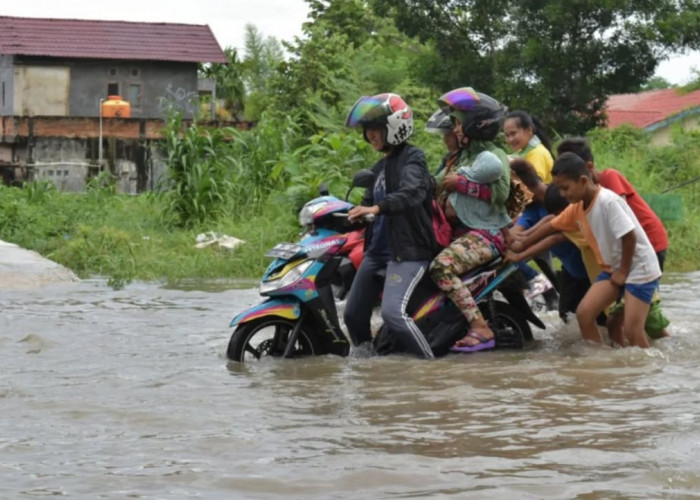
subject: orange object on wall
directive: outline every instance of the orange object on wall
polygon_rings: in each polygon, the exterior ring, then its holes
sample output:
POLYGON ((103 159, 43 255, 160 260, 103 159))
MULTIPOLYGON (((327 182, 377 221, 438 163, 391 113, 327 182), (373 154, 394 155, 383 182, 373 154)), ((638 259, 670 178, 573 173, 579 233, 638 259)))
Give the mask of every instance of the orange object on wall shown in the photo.
POLYGON ((130 102, 122 100, 121 96, 113 95, 109 96, 107 100, 102 102, 102 116, 105 118, 115 117, 120 118, 130 118, 131 112, 130 102))

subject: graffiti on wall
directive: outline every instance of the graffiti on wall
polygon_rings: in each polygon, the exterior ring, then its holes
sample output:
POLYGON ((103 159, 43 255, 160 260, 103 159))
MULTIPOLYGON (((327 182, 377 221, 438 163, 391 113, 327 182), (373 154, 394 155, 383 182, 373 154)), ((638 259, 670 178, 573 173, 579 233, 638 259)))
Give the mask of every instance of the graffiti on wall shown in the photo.
POLYGON ((173 89, 171 84, 169 83, 165 89, 166 95, 159 97, 159 108, 161 112, 176 111, 182 111, 191 114, 198 108, 199 98, 197 91, 188 91, 181 87, 173 89))

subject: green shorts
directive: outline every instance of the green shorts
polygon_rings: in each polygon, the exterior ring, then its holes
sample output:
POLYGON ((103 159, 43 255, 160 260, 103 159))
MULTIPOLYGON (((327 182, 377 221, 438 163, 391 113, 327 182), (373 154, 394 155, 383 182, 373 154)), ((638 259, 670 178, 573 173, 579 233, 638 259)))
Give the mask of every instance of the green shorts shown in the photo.
MULTIPOLYGON (((660 300, 653 300, 650 305, 650 308, 644 326, 645 332, 653 339, 661 338, 661 333, 671 323, 663 313, 660 306, 660 300)), ((624 299, 610 307, 609 315, 613 315, 622 313, 624 309, 624 299)))

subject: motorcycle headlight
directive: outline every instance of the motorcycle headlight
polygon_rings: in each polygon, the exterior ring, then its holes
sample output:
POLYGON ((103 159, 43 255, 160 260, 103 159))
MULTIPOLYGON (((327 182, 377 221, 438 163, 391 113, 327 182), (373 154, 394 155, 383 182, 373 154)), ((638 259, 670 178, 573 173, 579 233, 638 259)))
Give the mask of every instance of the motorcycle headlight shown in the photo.
POLYGON ((312 264, 314 260, 307 260, 295 266, 289 267, 282 271, 283 275, 273 280, 261 282, 259 292, 262 295, 266 294, 279 289, 284 288, 294 283, 301 278, 312 264))
POLYGON ((327 202, 308 204, 301 209, 299 215, 299 224, 303 227, 313 224, 313 219, 315 214, 326 206, 327 202))

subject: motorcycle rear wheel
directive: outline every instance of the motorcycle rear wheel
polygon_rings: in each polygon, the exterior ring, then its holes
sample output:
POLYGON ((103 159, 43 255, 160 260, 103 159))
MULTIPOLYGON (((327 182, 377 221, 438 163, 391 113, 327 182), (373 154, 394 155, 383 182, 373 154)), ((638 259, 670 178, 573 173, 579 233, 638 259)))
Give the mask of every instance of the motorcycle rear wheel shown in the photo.
MULTIPOLYGON (((264 317, 239 325, 233 333, 230 339, 227 350, 227 357, 232 360, 242 362, 249 360, 261 360, 267 357, 282 357, 286 348, 289 337, 296 322, 277 317, 264 317)), ((314 341, 314 335, 303 325, 291 353, 292 357, 320 355, 320 348, 314 341)))
POLYGON ((519 338, 524 342, 533 341, 533 335, 525 315, 508 303, 497 300, 493 302, 495 314, 493 317, 487 303, 479 304, 482 312, 490 327, 495 331, 511 331, 515 339, 519 338))

